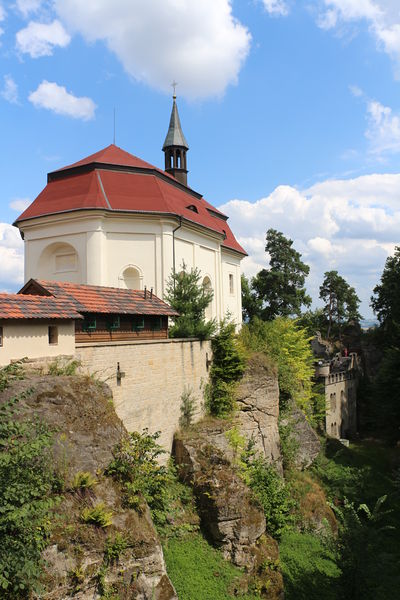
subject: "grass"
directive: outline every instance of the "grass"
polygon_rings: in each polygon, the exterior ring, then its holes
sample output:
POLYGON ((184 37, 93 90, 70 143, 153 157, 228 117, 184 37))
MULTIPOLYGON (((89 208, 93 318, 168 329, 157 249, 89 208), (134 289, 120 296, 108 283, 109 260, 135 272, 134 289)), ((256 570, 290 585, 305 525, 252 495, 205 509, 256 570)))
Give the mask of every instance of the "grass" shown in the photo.
POLYGON ((341 522, 338 544, 334 540, 311 532, 289 531, 283 534, 280 544, 280 557, 284 579, 286 600, 316 600, 320 598, 325 600, 362 598, 366 600, 384 600, 397 597, 399 584, 398 565, 400 558, 400 496, 395 483, 395 469, 400 463, 400 449, 390 448, 376 442, 368 441, 353 443, 348 449, 335 440, 328 439, 324 444, 323 450, 307 475, 311 482, 316 481, 324 490, 328 500, 337 510, 349 514, 346 503, 353 505, 356 512, 360 505, 366 504, 372 512, 379 497, 387 496, 383 509, 382 521, 377 522, 376 526, 365 517, 365 511, 353 514, 360 514, 360 527, 348 520, 341 522))
POLYGON ((303 533, 296 531, 285 531, 282 536, 280 543, 280 562, 285 585, 285 600, 336 600, 337 596, 337 585, 341 572, 337 564, 337 558, 334 550, 326 539, 310 533, 303 533))
POLYGON ((180 600, 229 600, 239 596, 243 600, 255 600, 260 597, 249 594, 241 595, 233 591, 239 587, 243 574, 241 570, 225 560, 220 552, 209 545, 199 533, 194 533, 181 538, 171 538, 165 543, 163 548, 169 577, 175 587, 180 600))

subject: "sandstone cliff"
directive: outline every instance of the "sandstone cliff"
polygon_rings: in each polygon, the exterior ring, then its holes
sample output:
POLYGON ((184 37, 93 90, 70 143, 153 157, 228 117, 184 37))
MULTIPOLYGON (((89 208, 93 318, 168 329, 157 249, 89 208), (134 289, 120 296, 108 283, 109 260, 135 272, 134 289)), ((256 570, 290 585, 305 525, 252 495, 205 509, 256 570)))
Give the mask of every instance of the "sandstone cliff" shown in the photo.
POLYGON ((112 447, 126 434, 126 430, 113 409, 111 396, 107 387, 88 378, 72 376, 31 376, 15 383, 1 394, 0 401, 20 394, 29 389, 33 390, 21 403, 22 413, 36 414, 56 430, 54 451, 55 463, 64 487, 61 503, 57 507, 54 517, 55 526, 45 555, 46 567, 43 576, 43 584, 46 591, 40 597, 55 600, 94 600, 107 590, 117 593, 119 599, 158 600, 170 600, 178 598, 166 573, 162 549, 147 508, 140 513, 124 508, 120 488, 109 478, 104 476, 104 470, 112 460, 112 447), (102 502, 112 514, 112 524, 104 529, 82 522, 81 516, 84 508, 95 506, 102 502), (75 474, 89 471, 98 482, 89 490, 75 490, 71 487, 75 474), (118 538, 118 534, 124 536, 126 546, 117 558, 105 562, 105 548, 107 543, 118 538))

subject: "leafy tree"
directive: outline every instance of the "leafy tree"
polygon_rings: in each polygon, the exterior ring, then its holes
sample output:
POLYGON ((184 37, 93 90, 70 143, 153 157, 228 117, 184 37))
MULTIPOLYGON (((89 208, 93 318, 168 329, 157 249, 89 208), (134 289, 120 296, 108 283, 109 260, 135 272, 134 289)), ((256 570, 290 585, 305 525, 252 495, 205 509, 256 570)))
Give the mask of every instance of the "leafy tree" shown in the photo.
POLYGON ((261 315, 264 320, 271 320, 277 316, 283 316, 300 315, 302 306, 310 306, 311 298, 307 294, 305 288, 305 279, 309 272, 309 266, 302 262, 300 253, 292 247, 293 241, 287 238, 280 232, 270 228, 266 235, 266 244, 265 249, 270 257, 269 269, 263 269, 252 279, 252 287, 256 294, 256 298, 263 303, 261 315))
POLYGON ((241 279, 242 305, 242 311, 243 321, 246 322, 250 321, 253 317, 257 316, 261 316, 262 305, 262 301, 257 297, 252 289, 251 284, 244 274, 242 274, 241 279))
POLYGON ((51 512, 57 499, 53 492, 55 480, 51 464, 51 455, 52 435, 47 426, 38 420, 17 419, 19 396, 9 401, 0 408, 0 588, 0 598, 14 600, 31 597, 31 592, 36 586, 42 571, 41 554, 47 544, 50 532, 51 512))
POLYGON ((230 414, 234 409, 235 404, 234 397, 234 391, 236 382, 240 379, 244 371, 245 365, 244 357, 235 336, 235 326, 233 322, 222 321, 219 332, 212 340, 212 345, 213 359, 210 371, 210 383, 208 388, 207 397, 208 410, 212 415, 225 417, 230 414))
POLYGON ((185 263, 183 263, 181 272, 171 274, 167 282, 165 299, 179 314, 169 332, 170 336, 179 338, 196 337, 202 339, 209 338, 215 331, 216 325, 214 320, 205 322, 205 310, 213 298, 213 291, 201 283, 201 275, 199 269, 195 268, 187 271, 185 263))
POLYGON ((305 412, 311 416, 314 399, 313 381, 314 369, 314 359, 309 342, 309 338, 306 331, 298 326, 296 322, 290 319, 281 317, 269 322, 265 322, 256 318, 248 325, 243 326, 240 336, 245 347, 251 351, 266 353, 277 366, 280 392, 280 409, 286 408, 289 399, 293 399, 305 412))
POLYGON ((298 325, 303 328, 307 330, 308 335, 311 337, 315 336, 316 332, 319 331, 322 335, 326 335, 327 324, 327 320, 323 308, 318 308, 314 310, 308 310, 303 313, 302 314, 297 321, 298 325))
POLYGON ((320 288, 319 297, 325 302, 324 312, 328 323, 327 336, 329 339, 333 326, 336 326, 340 334, 341 325, 346 322, 353 320, 358 321, 362 318, 358 311, 360 301, 355 291, 337 271, 333 270, 324 273, 324 280, 320 288))
POLYGON ((400 339, 400 304, 399 300, 400 296, 400 246, 395 248, 394 255, 387 258, 381 278, 381 282, 373 290, 374 295, 371 299, 371 305, 380 323, 383 327, 387 341, 390 343, 400 339))

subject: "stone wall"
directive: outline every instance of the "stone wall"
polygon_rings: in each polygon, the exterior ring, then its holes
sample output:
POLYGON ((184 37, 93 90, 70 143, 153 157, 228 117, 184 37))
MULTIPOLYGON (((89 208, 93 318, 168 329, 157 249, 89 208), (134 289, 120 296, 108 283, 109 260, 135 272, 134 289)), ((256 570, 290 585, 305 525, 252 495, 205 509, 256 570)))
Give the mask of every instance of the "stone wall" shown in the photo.
POLYGON ((196 402, 196 420, 204 415, 203 398, 203 389, 208 380, 208 362, 211 358, 211 346, 209 341, 168 339, 131 342, 95 343, 76 344, 76 356, 81 362, 83 371, 94 375, 109 385, 113 394, 114 404, 117 414, 129 431, 140 430, 147 427, 150 432, 161 431, 160 444, 170 453, 172 446, 173 436, 179 425, 181 397, 185 389, 191 389, 196 402))

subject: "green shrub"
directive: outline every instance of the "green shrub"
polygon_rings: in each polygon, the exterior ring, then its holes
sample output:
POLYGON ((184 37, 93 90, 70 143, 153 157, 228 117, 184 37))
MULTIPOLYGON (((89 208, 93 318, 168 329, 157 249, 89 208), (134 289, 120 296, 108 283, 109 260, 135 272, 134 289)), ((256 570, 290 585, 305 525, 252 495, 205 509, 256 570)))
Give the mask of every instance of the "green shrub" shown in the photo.
POLYGON ((53 376, 71 376, 76 374, 77 369, 80 365, 80 362, 76 360, 72 360, 68 362, 63 364, 58 358, 55 361, 49 364, 48 373, 53 376))
POLYGON ((338 558, 334 544, 325 538, 308 533, 302 533, 292 530, 286 530, 282 535, 280 542, 280 560, 285 586, 285 600, 336 600, 342 597, 338 586, 341 574, 338 564, 338 558))
POLYGON ((150 435, 146 428, 141 435, 139 432, 133 432, 126 438, 115 446, 113 452, 114 457, 107 469, 106 473, 122 484, 124 492, 124 499, 125 505, 139 511, 142 505, 142 497, 146 500, 152 512, 153 518, 157 523, 163 519, 163 515, 166 508, 166 489, 168 478, 168 469, 158 463, 158 457, 165 452, 157 443, 159 432, 150 435))
POLYGON ((81 519, 83 523, 94 525, 102 528, 106 528, 112 524, 112 511, 107 509, 107 508, 103 502, 99 502, 96 506, 92 507, 88 507, 83 510, 81 514, 81 519))
POLYGON ((299 448, 299 443, 294 436, 294 430, 293 425, 290 421, 290 411, 285 411, 280 414, 278 425, 279 429, 280 445, 284 471, 290 470, 295 465, 295 458, 299 448))
POLYGON ((181 396, 181 405, 180 407, 181 415, 179 420, 179 424, 182 429, 188 428, 192 423, 193 417, 196 411, 196 405, 195 398, 193 398, 193 390, 189 388, 185 388, 181 396))
POLYGON ((219 333, 211 340, 213 357, 210 373, 210 381, 206 391, 206 404, 209 412, 214 416, 223 417, 229 416, 233 411, 235 407, 235 386, 242 376, 244 371, 245 365, 244 355, 237 341, 235 334, 235 324, 224 320, 220 325, 219 333))
POLYGON ((35 589, 42 571, 41 554, 48 542, 51 522, 51 512, 58 499, 53 492, 54 474, 53 476, 51 449, 53 438, 52 433, 46 425, 37 419, 19 418, 17 404, 20 399, 27 396, 30 392, 26 393, 2 405, 0 409, 0 586, 0 597, 5 600, 29 597, 31 590, 35 589))
POLYGON ((10 386, 13 381, 25 378, 24 377, 24 373, 21 361, 10 363, 10 364, 4 367, 0 368, 0 392, 4 391, 8 387, 10 386))
POLYGON ((264 352, 277 365, 280 397, 280 409, 285 410, 291 398, 307 415, 312 416, 314 397, 313 382, 314 370, 314 357, 309 342, 309 338, 305 329, 300 328, 295 320, 281 317, 267 323, 256 318, 248 325, 243 326, 240 334, 240 338, 245 348, 251 352, 264 352))
POLYGON ((122 553, 127 549, 128 545, 127 539, 125 537, 122 533, 116 532, 114 536, 107 536, 104 554, 104 560, 107 565, 112 565, 118 561, 122 553))
POLYGON ((247 463, 247 472, 248 484, 257 499, 263 508, 267 524, 267 532, 274 537, 280 537, 285 530, 294 523, 294 519, 293 512, 297 505, 291 494, 290 488, 279 474, 274 466, 267 463, 265 459, 257 458, 247 463))
POLYGON ((98 482, 93 475, 89 472, 76 472, 75 476, 71 486, 73 490, 80 490, 82 491, 92 489, 98 482))

